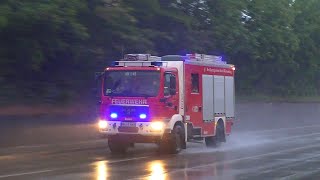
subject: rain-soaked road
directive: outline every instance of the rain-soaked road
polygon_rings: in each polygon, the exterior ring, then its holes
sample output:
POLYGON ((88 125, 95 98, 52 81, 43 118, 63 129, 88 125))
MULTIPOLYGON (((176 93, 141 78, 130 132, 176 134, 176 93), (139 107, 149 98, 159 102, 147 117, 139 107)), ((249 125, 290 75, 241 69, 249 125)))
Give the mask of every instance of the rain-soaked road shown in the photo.
POLYGON ((233 133, 228 139, 227 143, 216 149, 209 149, 200 143, 188 143, 188 149, 177 155, 158 155, 156 146, 141 144, 132 149, 124 156, 112 156, 107 149, 106 141, 102 140, 80 141, 69 143, 53 143, 31 146, 8 147, 0 148, 0 179, 103 179, 198 179, 224 179, 228 180, 241 179, 320 179, 320 124, 319 120, 320 110, 320 104, 248 104, 239 105, 237 115, 240 120, 236 122, 233 133))

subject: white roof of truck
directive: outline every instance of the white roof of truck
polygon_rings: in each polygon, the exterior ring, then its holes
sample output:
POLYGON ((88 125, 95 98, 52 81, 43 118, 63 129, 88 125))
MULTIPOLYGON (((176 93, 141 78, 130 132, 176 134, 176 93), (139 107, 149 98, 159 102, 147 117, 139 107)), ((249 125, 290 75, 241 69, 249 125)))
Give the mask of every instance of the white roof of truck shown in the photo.
POLYGON ((234 67, 234 65, 228 64, 224 61, 223 60, 221 56, 210 55, 200 54, 187 54, 186 56, 176 55, 168 55, 160 57, 156 56, 152 56, 149 54, 126 54, 122 60, 118 61, 116 61, 118 66, 166 66, 166 62, 179 61, 184 62, 188 64, 191 64, 203 66, 212 66, 219 67, 230 68, 234 67))

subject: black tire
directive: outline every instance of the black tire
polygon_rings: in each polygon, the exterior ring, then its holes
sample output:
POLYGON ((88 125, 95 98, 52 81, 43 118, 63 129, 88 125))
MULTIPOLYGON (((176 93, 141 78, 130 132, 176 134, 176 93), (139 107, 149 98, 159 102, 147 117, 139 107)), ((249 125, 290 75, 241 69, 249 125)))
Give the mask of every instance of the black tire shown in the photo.
POLYGON ((110 137, 108 140, 108 145, 110 150, 112 154, 125 154, 127 150, 128 146, 128 144, 120 140, 122 139, 115 137, 110 137))
POLYGON ((207 147, 214 148, 219 146, 219 143, 217 141, 215 136, 210 136, 212 137, 205 137, 205 143, 207 147))
POLYGON ((162 139, 160 143, 160 152, 162 153, 175 154, 179 153, 182 149, 185 149, 186 145, 185 146, 184 129, 179 125, 175 125, 175 126, 171 133, 165 134, 164 134, 162 139))
POLYGON ((222 124, 220 120, 216 129, 216 136, 208 137, 205 138, 205 142, 207 147, 219 147, 223 141, 224 143, 225 141, 225 132, 223 122, 222 124))
POLYGON ((223 122, 221 121, 219 121, 218 125, 217 129, 218 128, 217 130, 218 134, 217 139, 220 143, 221 144, 222 142, 226 142, 225 128, 223 122))

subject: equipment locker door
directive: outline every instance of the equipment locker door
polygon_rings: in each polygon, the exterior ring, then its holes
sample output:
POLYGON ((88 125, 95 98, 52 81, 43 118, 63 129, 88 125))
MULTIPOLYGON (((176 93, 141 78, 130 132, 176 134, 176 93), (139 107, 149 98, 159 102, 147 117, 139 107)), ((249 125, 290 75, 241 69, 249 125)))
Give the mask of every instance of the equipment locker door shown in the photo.
POLYGON ((214 83, 213 76, 211 75, 203 75, 202 77, 202 81, 203 89, 202 87, 203 93, 202 99, 203 103, 203 118, 204 122, 212 121, 214 118, 214 94, 213 89, 214 91, 214 86, 213 81, 214 83))
POLYGON ((194 128, 195 127, 201 127, 203 122, 202 117, 202 78, 201 70, 203 69, 200 69, 196 66, 187 64, 185 67, 185 112, 187 121, 191 122, 194 128))

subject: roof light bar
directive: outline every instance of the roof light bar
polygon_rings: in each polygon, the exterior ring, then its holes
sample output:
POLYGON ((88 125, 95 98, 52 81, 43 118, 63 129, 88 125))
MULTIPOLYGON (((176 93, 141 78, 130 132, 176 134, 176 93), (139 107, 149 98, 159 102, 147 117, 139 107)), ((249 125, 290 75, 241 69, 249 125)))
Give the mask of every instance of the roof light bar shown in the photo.
POLYGON ((126 54, 124 57, 123 61, 161 61, 161 57, 156 56, 152 56, 149 54, 126 54))

